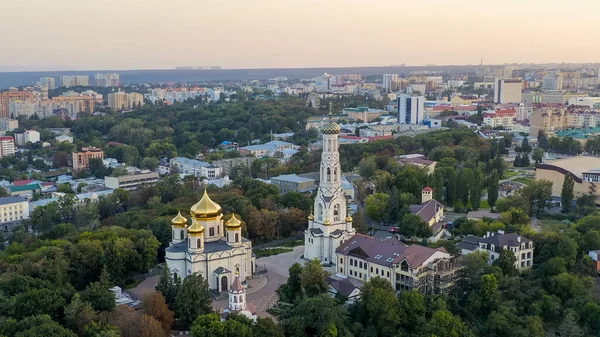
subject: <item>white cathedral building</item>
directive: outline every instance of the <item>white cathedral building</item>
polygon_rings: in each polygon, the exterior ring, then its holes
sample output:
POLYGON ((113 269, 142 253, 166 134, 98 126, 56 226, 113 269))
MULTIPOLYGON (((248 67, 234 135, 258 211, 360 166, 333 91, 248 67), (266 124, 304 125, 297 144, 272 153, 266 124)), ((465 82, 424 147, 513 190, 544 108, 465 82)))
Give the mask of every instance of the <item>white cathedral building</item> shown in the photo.
POLYGON ((354 235, 355 231, 352 225, 353 218, 348 214, 346 197, 342 188, 341 169, 338 148, 338 138, 341 127, 331 119, 321 127, 321 131, 323 139, 323 149, 320 168, 320 182, 314 202, 313 214, 308 217, 308 228, 305 232, 305 247, 304 258, 309 260, 317 258, 323 263, 335 263, 336 259, 335 250, 344 242, 354 235))
POLYGON ((190 211, 191 219, 191 225, 187 226, 190 221, 179 213, 172 221, 172 241, 166 249, 165 261, 172 273, 182 279, 194 273, 200 273, 208 282, 209 288, 219 292, 228 291, 234 277, 243 280, 253 277, 255 262, 252 256, 252 246, 250 241, 241 235, 242 222, 234 215, 224 224, 222 210, 217 203, 213 202, 205 191, 200 201, 191 207, 190 211))

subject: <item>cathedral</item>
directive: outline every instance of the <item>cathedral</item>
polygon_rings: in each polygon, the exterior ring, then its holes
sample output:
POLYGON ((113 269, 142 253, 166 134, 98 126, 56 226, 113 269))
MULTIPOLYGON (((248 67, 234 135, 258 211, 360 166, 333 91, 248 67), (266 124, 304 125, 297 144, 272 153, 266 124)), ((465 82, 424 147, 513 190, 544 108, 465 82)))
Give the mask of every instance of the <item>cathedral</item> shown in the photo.
POLYGON ((208 282, 210 289, 219 292, 228 291, 235 277, 244 280, 252 277, 254 270, 254 261, 251 242, 247 239, 242 237, 242 222, 234 215, 224 223, 221 206, 211 200, 206 191, 200 201, 190 208, 190 221, 179 213, 172 220, 172 241, 166 249, 165 261, 173 274, 183 278, 194 273, 200 273, 208 282))
POLYGON ((341 172, 338 149, 338 137, 341 127, 331 119, 330 112, 330 120, 321 127, 321 131, 323 139, 323 149, 320 168, 320 182, 314 202, 313 214, 308 217, 308 228, 305 232, 305 246, 304 259, 318 259, 323 263, 334 263, 336 259, 335 249, 355 234, 352 224, 353 219, 348 212, 346 197, 342 189, 341 172))

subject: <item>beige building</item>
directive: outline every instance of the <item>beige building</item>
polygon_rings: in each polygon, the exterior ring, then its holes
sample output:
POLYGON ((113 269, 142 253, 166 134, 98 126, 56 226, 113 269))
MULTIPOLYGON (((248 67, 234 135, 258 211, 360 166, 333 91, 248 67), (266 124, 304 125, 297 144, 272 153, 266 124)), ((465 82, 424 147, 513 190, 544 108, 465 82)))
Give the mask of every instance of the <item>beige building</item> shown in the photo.
POLYGON ((143 95, 139 93, 133 93, 117 92, 115 93, 108 94, 108 106, 112 109, 116 111, 122 111, 134 108, 143 104, 143 95))
POLYGON ((552 195, 557 197, 561 196, 563 182, 565 175, 570 174, 574 181, 574 194, 575 198, 590 194, 596 195, 600 195, 600 157, 588 156, 576 156, 574 157, 566 158, 538 164, 536 166, 536 180, 544 179, 553 182, 552 195))
POLYGON ((534 108, 530 117, 530 135, 536 138, 541 130, 547 135, 552 132, 564 129, 567 125, 566 110, 565 106, 554 105, 556 106, 543 106, 534 108))
POLYGON ((305 193, 312 193, 316 187, 314 179, 307 178, 299 176, 295 174, 290 174, 286 175, 280 175, 276 177, 271 177, 271 183, 277 186, 281 194, 283 194, 291 191, 305 193))
POLYGON ((336 271, 338 275, 342 275, 348 278, 365 282, 374 277, 380 277, 389 281, 396 291, 410 290, 414 289, 426 294, 446 294, 451 290, 460 276, 462 268, 455 257, 451 256, 443 247, 435 249, 413 244, 408 246, 395 239, 382 240, 360 234, 356 234, 344 242, 341 246, 336 249, 336 271))
POLYGON ((5 231, 8 231, 12 229, 13 225, 25 219, 29 219, 29 204, 28 200, 20 197, 6 197, 0 198, 0 228, 5 231))
POLYGON ((140 173, 132 174, 115 177, 106 176, 104 179, 105 181, 105 187, 113 189, 119 188, 127 190, 133 190, 137 189, 140 185, 152 185, 159 181, 159 174, 155 172, 142 172, 140 173))
POLYGON ((538 92, 536 93, 526 93, 522 95, 522 102, 527 105, 534 104, 565 104, 572 98, 581 97, 585 97, 585 94, 577 94, 555 93, 538 92))
POLYGON ((523 81, 519 79, 504 79, 498 78, 495 80, 494 91, 494 102, 503 104, 506 103, 521 103, 522 97, 523 81))
POLYGON ((89 159, 104 159, 104 153, 102 149, 93 147, 85 147, 79 152, 72 152, 72 166, 74 171, 78 170, 87 169, 89 168, 89 159))

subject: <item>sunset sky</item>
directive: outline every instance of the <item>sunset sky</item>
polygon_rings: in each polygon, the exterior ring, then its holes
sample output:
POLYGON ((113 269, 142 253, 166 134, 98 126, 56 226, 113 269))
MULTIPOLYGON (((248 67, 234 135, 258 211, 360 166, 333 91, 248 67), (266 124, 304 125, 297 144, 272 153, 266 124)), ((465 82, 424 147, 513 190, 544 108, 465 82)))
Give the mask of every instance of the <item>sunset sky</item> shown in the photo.
POLYGON ((482 57, 487 64, 519 62, 600 62, 600 30, 597 19, 600 8, 600 0, 434 0, 422 1, 388 0, 141 0, 17 0, 4 2, 0 8, 0 28, 2 39, 0 50, 0 70, 131 69, 170 68, 182 66, 219 65, 226 68, 312 67, 327 66, 380 66, 404 63, 408 65, 443 64, 478 64, 482 57))

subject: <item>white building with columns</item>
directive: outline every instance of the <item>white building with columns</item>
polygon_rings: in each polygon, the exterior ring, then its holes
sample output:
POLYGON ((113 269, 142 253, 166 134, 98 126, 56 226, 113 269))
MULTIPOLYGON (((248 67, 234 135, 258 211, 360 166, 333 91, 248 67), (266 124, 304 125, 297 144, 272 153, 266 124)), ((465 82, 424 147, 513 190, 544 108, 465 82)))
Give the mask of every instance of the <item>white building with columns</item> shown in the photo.
POLYGON ((254 272, 255 263, 252 254, 252 246, 250 241, 241 235, 242 222, 234 215, 224 223, 221 207, 210 199, 205 190, 201 200, 190 208, 191 221, 179 214, 172 221, 172 241, 166 249, 165 260, 172 273, 182 279, 194 273, 200 273, 208 282, 209 288, 219 292, 228 291, 235 275, 244 280, 251 278, 254 272))
POLYGON ((331 119, 320 128, 323 139, 323 149, 320 168, 320 182, 314 202, 313 214, 308 217, 308 227, 305 233, 305 246, 304 259, 318 259, 323 263, 335 263, 336 259, 335 250, 344 242, 354 235, 355 231, 352 225, 353 220, 347 212, 347 201, 342 187, 341 170, 338 149, 338 138, 341 127, 331 119))

